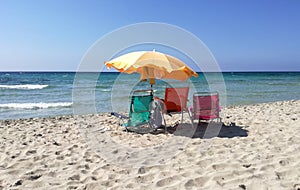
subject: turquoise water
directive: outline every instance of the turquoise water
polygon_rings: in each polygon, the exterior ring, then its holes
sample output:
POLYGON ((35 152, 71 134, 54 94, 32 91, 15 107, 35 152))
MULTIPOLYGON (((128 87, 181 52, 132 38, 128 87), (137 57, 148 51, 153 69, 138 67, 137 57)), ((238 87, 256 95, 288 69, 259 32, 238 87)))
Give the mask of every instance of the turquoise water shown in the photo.
MULTIPOLYGON (((131 91, 137 89, 150 89, 149 82, 142 82, 138 83, 139 75, 135 74, 131 75, 115 73, 101 73, 99 77, 97 73, 82 73, 74 85, 74 81, 76 73, 70 72, 26 72, 22 73, 16 72, 2 72, 0 75, 0 119, 8 119, 38 117, 72 114, 74 107, 80 105, 85 113, 101 112, 118 111, 127 111, 129 103, 128 97, 131 91)), ((300 99, 300 72, 259 72, 249 73, 235 72, 233 73, 199 73, 199 78, 192 78, 190 82, 191 89, 190 100, 194 91, 209 91, 212 85, 217 91, 219 87, 225 86, 225 92, 220 88, 222 105, 229 105, 248 104, 296 99, 300 99)), ((164 89, 169 81, 157 81, 153 87, 156 96, 164 98, 164 89)), ((187 85, 172 82, 171 85, 187 85)))

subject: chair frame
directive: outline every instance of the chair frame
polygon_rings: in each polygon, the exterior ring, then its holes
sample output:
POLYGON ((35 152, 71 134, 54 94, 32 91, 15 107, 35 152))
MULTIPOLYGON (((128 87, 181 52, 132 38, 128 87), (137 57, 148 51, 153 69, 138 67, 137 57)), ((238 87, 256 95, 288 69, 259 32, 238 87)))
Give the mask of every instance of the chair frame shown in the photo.
MULTIPOLYGON (((152 126, 150 123, 151 112, 150 108, 152 103, 154 103, 153 90, 151 89, 149 90, 136 90, 131 93, 130 98, 130 107, 129 116, 126 116, 118 113, 112 112, 111 114, 119 118, 119 125, 125 127, 126 132, 133 131, 131 132, 143 133, 154 132, 158 129, 153 127, 152 126), (134 98, 138 96, 152 96, 152 99, 147 110, 148 111, 140 111, 142 112, 135 111, 134 104, 134 98), (143 124, 143 123, 140 124, 136 126, 127 126, 126 124, 130 123, 130 119, 131 119, 133 113, 142 113, 144 112, 149 112, 149 120, 143 124), (144 95, 135 95, 138 93, 144 93, 146 92, 150 94, 144 95), (140 126, 144 125, 148 125, 148 128, 142 129, 140 126), (126 121, 126 122, 124 121, 125 119, 126 121)), ((166 130, 166 123, 164 117, 162 118, 165 126, 165 132, 166 130)), ((160 110, 162 110, 161 106, 160 108, 159 106, 160 110)))
MULTIPOLYGON (((183 122, 183 113, 186 112, 188 113, 190 120, 191 118, 191 116, 189 110, 188 112, 187 104, 188 100, 189 86, 185 87, 168 87, 168 85, 165 89, 165 99, 163 101, 165 105, 166 109, 166 113, 170 114, 175 113, 173 114, 180 113, 181 113, 181 125, 183 122), (168 95, 169 95, 171 90, 175 90, 176 93, 180 101, 180 111, 176 106, 176 109, 172 110, 168 109, 167 102, 171 102, 173 101, 169 101, 170 99, 168 95), (178 90, 176 89, 186 89, 186 91, 184 96, 180 95, 179 96, 177 92, 178 90)), ((174 102, 173 102, 177 106, 179 106, 174 102)))
POLYGON ((204 120, 208 122, 216 119, 218 123, 219 122, 222 122, 222 118, 220 116, 220 111, 219 97, 219 93, 216 91, 212 92, 195 92, 193 95, 193 108, 191 112, 192 112, 192 120, 198 119, 199 121, 198 120, 199 124, 201 120, 204 120), (211 104, 209 108, 201 109, 201 103, 198 98, 201 97, 205 98, 206 97, 211 97, 215 96, 217 101, 213 102, 211 100, 211 104), (206 116, 205 118, 202 114, 201 116, 201 111, 211 111, 210 113, 212 114, 208 115, 204 115, 206 116))
MULTIPOLYGON (((140 111, 142 112, 135 111, 134 104, 134 98, 140 96, 151 96, 152 102, 153 100, 153 91, 151 90, 136 90, 134 91, 133 91, 130 97, 130 105, 129 118, 127 122, 128 123, 130 123, 131 117, 132 119, 132 114, 135 113, 140 113, 149 112, 149 118, 150 116, 150 108, 149 108, 151 103, 151 101, 148 108, 146 112, 146 110, 144 111, 140 111), (139 93, 150 93, 146 95, 136 95, 139 93)), ((126 124, 124 124, 125 127, 127 132, 129 131, 133 131, 130 129, 137 128, 139 127, 137 126, 126 126, 126 124)), ((145 123, 145 125, 149 125, 149 121, 145 123)), ((139 125, 143 125, 142 123, 139 125)))

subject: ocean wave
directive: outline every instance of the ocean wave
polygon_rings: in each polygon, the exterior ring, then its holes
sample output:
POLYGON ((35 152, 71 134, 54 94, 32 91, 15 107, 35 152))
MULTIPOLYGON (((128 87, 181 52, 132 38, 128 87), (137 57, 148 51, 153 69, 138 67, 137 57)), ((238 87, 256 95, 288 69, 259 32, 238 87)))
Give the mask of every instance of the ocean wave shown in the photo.
POLYGON ((105 92, 111 92, 111 89, 100 89, 100 91, 105 92))
POLYGON ((0 108, 5 108, 22 109, 42 109, 58 107, 70 107, 72 104, 72 102, 67 102, 49 103, 45 103, 42 102, 38 103, 14 103, 0 104, 0 108))
POLYGON ((48 85, 38 85, 30 84, 27 84, 23 85, 0 85, 0 88, 13 89, 30 89, 28 90, 35 89, 42 89, 48 87, 48 85))

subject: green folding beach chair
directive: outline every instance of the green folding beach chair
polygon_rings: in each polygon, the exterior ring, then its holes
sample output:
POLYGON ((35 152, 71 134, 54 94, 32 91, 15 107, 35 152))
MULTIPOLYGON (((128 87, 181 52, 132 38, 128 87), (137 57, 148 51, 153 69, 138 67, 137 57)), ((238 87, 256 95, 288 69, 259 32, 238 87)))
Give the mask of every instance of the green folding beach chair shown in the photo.
POLYGON ((129 116, 129 120, 128 121, 125 125, 126 130, 135 132, 140 133, 146 133, 154 131, 155 129, 150 123, 151 113, 151 109, 150 111, 152 100, 153 102, 153 92, 148 90, 137 90, 133 92, 131 99, 129 116))
POLYGON ((137 95, 137 93, 148 92, 146 91, 134 91, 134 92, 131 98, 130 110, 129 115, 129 119, 127 124, 125 124, 126 128, 137 127, 143 125, 148 124, 150 117, 150 106, 152 99, 153 101, 153 96, 151 93, 147 95, 137 95))
POLYGON ((162 109, 158 101, 153 100, 153 92, 150 90, 137 90, 132 92, 130 104, 129 116, 125 116, 121 114, 113 112, 111 114, 121 119, 122 123, 121 125, 125 127, 126 131, 130 131, 138 133, 147 133, 156 131, 158 128, 162 127, 162 122, 163 120, 165 124, 165 121, 163 117, 162 109), (125 119, 128 122, 124 122, 125 119))

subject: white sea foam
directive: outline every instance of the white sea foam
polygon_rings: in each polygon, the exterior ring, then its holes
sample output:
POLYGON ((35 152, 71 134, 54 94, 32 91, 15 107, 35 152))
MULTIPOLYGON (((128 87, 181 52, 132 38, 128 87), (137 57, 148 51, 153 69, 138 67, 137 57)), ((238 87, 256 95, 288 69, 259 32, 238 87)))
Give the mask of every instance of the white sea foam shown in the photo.
POLYGON ((102 89, 99 91, 106 92, 111 92, 111 89, 102 89))
POLYGON ((28 90, 33 89, 42 89, 48 87, 48 85, 40 85, 30 84, 27 84, 23 85, 0 85, 0 88, 13 89, 30 89, 28 90))
POLYGON ((68 107, 72 105, 72 102, 67 102, 49 103, 45 103, 42 102, 38 103, 14 103, 0 104, 0 108, 5 108, 22 109, 43 109, 57 107, 68 107))

